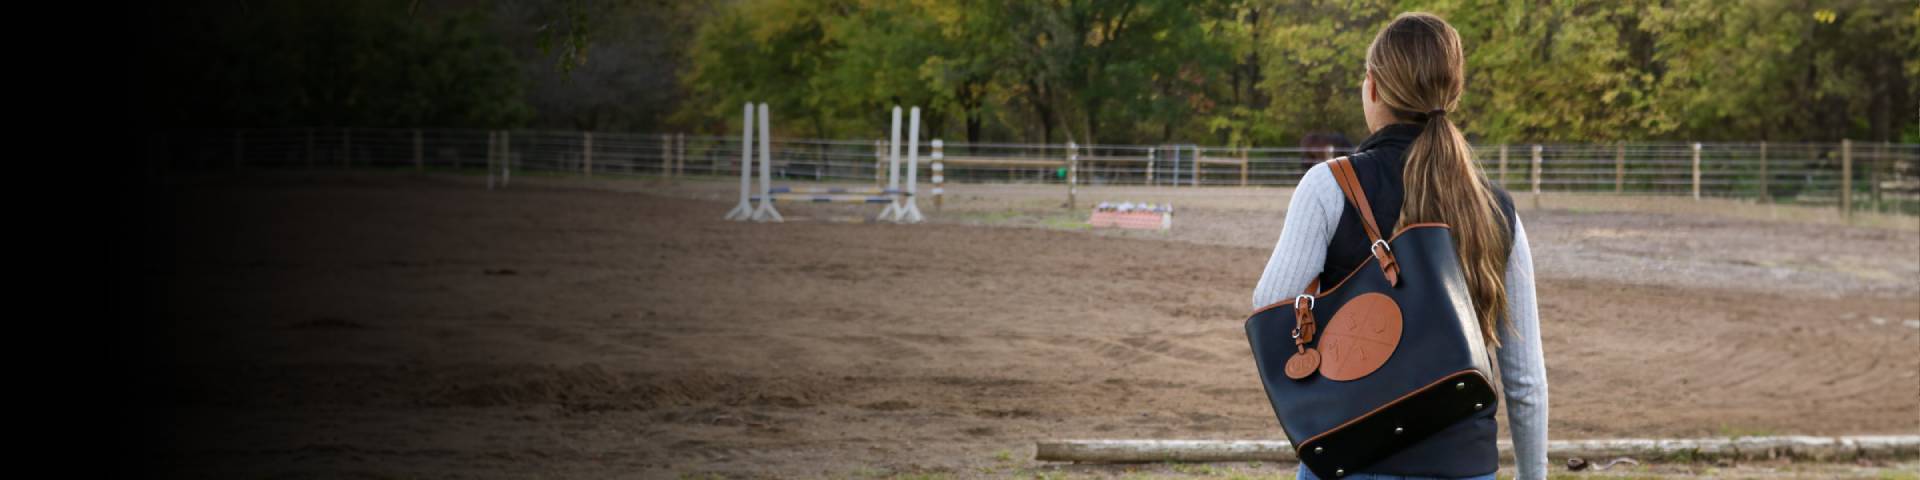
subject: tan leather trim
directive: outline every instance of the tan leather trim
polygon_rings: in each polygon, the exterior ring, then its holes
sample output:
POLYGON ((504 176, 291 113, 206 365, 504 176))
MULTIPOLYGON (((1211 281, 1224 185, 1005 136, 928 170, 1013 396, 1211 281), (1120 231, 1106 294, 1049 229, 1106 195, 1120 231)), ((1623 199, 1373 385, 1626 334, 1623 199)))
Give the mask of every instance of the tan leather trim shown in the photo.
POLYGON ((1290 357, 1284 366, 1284 373, 1293 380, 1302 380, 1307 378, 1320 368, 1321 357, 1317 349, 1307 348, 1290 357))
POLYGON ((1353 204, 1361 215, 1361 222, 1370 243, 1383 239, 1368 201, 1354 171, 1349 158, 1343 156, 1327 162, 1347 200, 1353 204))
POLYGON ((1367 198, 1348 157, 1341 157, 1328 162, 1345 196, 1361 215, 1361 223, 1368 238, 1370 252, 1380 259, 1380 266, 1390 285, 1397 286, 1399 269, 1395 256, 1389 248, 1380 248, 1383 239, 1367 198))
POLYGON ((1330 380, 1345 382, 1364 378, 1385 364, 1396 350, 1402 334, 1402 311, 1393 299, 1383 294, 1375 292, 1360 295, 1345 303, 1330 321, 1318 344, 1318 349, 1323 352, 1320 362, 1320 373, 1330 380))
MULTIPOLYGON (((1374 258, 1370 256, 1345 277, 1331 287, 1320 291, 1315 297, 1324 297, 1337 290, 1369 263, 1375 262, 1374 258)), ((1402 226, 1394 235, 1393 240, 1397 238, 1408 231, 1418 228, 1434 228, 1451 229, 1448 224, 1434 222, 1426 222, 1402 226)), ((1289 297, 1282 300, 1254 310, 1249 316, 1256 315, 1265 311, 1284 306, 1292 306, 1294 298, 1289 297)), ((1318 282, 1317 275, 1314 281, 1310 282, 1310 286, 1318 282)))
POLYGON ((1485 376, 1475 369, 1466 369, 1449 374, 1434 382, 1403 395, 1383 405, 1312 437, 1295 446, 1297 456, 1305 450, 1306 446, 1313 443, 1327 435, 1345 428, 1361 420, 1368 418, 1413 396, 1443 385, 1450 381, 1454 381, 1459 374, 1471 373, 1481 378, 1484 383, 1492 384, 1485 376))

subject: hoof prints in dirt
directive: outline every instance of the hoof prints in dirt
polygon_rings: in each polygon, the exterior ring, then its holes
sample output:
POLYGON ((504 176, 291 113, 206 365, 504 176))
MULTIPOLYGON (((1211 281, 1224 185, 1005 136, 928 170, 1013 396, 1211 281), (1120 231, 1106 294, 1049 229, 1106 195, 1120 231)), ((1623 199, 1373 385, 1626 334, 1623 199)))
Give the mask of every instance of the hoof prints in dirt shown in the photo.
POLYGON ((670 445, 669 450, 677 452, 678 456, 712 462, 720 462, 731 461, 754 454, 751 449, 725 447, 712 445, 707 442, 698 440, 684 440, 670 445))
POLYGON ((826 339, 835 343, 857 347, 869 351, 863 358, 884 358, 893 361, 909 360, 930 358, 922 348, 896 339, 884 336, 853 335, 832 337, 826 339))
POLYGON ((1171 340, 1155 336, 1139 336, 1122 338, 1115 342, 1097 338, 1075 336, 1062 339, 1065 343, 1069 343, 1081 349, 1090 350, 1108 360, 1129 364, 1149 361, 1159 358, 1163 358, 1196 363, 1214 363, 1222 361, 1220 357, 1205 350, 1184 345, 1171 340))
POLYGON ((568 368, 527 368, 504 372, 477 372, 463 380, 437 379, 437 387, 425 398, 428 405, 480 407, 555 404, 574 411, 645 410, 671 406, 714 405, 802 408, 831 401, 830 387, 815 383, 789 380, 707 375, 672 376, 610 372, 596 365, 568 368))
POLYGON ((982 409, 975 412, 977 416, 992 418, 1035 418, 1041 416, 1038 412, 1022 408, 1014 408, 1012 409, 982 409))
POLYGON ((901 400, 888 400, 877 402, 860 405, 860 408, 870 410, 887 412, 909 410, 916 407, 913 403, 901 400))

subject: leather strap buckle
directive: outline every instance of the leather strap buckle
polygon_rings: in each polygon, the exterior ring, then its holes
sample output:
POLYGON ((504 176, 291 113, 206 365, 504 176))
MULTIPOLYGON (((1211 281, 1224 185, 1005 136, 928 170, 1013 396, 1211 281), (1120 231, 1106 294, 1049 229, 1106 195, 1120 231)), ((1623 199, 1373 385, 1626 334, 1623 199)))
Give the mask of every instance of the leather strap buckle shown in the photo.
POLYGON ((1312 296, 1306 295, 1296 296, 1296 306, 1295 311, 1296 325, 1292 332, 1292 337, 1298 347, 1304 348, 1305 344, 1313 342, 1317 329, 1311 308, 1304 309, 1298 308, 1299 301, 1303 298, 1308 300, 1309 305, 1313 304, 1312 296))

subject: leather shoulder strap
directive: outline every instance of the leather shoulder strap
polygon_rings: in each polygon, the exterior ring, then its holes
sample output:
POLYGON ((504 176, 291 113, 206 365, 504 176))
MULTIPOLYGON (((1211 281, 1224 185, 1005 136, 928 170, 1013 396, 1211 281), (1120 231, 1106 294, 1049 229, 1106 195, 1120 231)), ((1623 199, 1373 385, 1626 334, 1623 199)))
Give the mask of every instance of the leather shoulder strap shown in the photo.
POLYGON ((1329 161, 1329 168, 1334 175, 1347 199, 1360 214, 1361 223, 1369 241, 1369 251, 1379 259, 1379 264, 1390 285, 1397 286, 1399 268, 1389 245, 1379 229, 1369 202, 1348 157, 1343 156, 1329 161))
POLYGON ((1348 157, 1343 156, 1326 162, 1347 199, 1361 215, 1361 223, 1370 243, 1382 240, 1384 238, 1378 227, 1369 202, 1348 157))

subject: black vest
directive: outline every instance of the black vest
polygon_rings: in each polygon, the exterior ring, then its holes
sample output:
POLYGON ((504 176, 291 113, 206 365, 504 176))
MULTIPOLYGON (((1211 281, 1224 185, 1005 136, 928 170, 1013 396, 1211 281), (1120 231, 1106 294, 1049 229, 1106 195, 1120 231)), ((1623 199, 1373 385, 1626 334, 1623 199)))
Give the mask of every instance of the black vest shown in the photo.
MULTIPOLYGON (((1457 423, 1360 471, 1366 473, 1409 476, 1464 477, 1489 474, 1498 470, 1496 408, 1486 410, 1457 423)), ((1384 235, 1390 237, 1398 227, 1404 190, 1403 175, 1406 152, 1423 127, 1417 124, 1393 124, 1380 129, 1358 146, 1350 161, 1384 235)), ((1351 203, 1343 201, 1342 214, 1328 246, 1326 259, 1320 278, 1320 285, 1335 285, 1370 257, 1370 242, 1361 225, 1358 211, 1351 203)), ((1516 220, 1511 198, 1504 190, 1494 187, 1494 193, 1507 224, 1510 239, 1516 220)))

